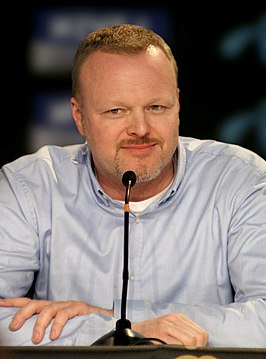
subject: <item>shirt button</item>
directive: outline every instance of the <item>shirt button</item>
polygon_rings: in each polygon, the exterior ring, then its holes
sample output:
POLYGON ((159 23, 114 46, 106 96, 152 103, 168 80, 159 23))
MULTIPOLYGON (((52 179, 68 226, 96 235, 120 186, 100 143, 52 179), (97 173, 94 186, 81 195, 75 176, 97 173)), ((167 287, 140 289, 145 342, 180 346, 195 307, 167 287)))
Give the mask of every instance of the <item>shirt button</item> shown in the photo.
POLYGON ((137 224, 140 223, 140 217, 138 215, 135 220, 135 221, 137 224))
POLYGON ((130 276, 130 280, 133 281, 135 280, 135 277, 132 273, 130 276))
POLYGON ((73 158, 71 159, 72 163, 77 164, 78 164, 78 161, 75 159, 73 158))

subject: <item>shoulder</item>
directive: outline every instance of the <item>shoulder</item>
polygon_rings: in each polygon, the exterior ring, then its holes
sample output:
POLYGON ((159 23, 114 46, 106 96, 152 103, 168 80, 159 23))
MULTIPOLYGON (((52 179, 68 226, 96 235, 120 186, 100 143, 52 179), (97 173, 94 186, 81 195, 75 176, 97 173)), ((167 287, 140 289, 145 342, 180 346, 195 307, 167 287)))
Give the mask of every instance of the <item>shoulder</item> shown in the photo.
POLYGON ((211 162, 219 164, 223 163, 229 165, 233 165, 237 167, 249 166, 252 167, 262 174, 266 174, 266 161, 260 156, 254 152, 237 144, 227 143, 215 140, 209 139, 200 139, 188 137, 180 136, 180 143, 184 150, 185 151, 188 163, 195 160, 202 161, 211 162))
POLYGON ((34 153, 25 155, 20 157, 12 162, 4 165, 2 169, 7 174, 11 174, 18 178, 36 178, 40 177, 44 178, 45 173, 48 177, 50 173, 53 177, 57 171, 66 171, 70 168, 68 164, 75 163, 84 163, 87 152, 87 148, 86 144, 76 144, 78 145, 61 146, 51 145, 47 145, 42 147, 34 153))

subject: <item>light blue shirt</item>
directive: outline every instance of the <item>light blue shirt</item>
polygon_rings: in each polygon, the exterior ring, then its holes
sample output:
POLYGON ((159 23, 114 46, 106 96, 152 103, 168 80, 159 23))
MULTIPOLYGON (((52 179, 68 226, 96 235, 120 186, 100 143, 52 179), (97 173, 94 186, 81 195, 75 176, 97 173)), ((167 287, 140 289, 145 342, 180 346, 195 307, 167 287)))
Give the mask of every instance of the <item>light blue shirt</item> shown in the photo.
MULTIPOLYGON (((266 162, 254 153, 238 146, 214 141, 180 137, 176 175, 172 184, 161 199, 153 201, 141 214, 130 213, 129 248, 129 272, 127 317, 131 322, 140 321, 176 311, 184 313, 209 332, 209 346, 245 347, 266 347, 266 162)), ((120 318, 124 229, 124 217, 123 204, 113 200, 104 193, 91 168, 90 152, 84 144, 64 147, 45 146, 34 154, 27 155, 3 167, 0 178, 0 297, 24 297, 32 283, 34 272, 39 272, 35 288, 35 298, 53 300, 80 300, 108 309, 115 308, 115 318, 96 314, 85 315, 73 318, 66 325, 60 338, 52 343, 49 339, 49 329, 41 345, 89 345, 114 328, 116 320, 120 318)), ((8 331, 8 324, 17 308, 0 308, 0 343, 6 345, 32 345, 31 336, 35 318, 31 318, 18 332, 8 331)))

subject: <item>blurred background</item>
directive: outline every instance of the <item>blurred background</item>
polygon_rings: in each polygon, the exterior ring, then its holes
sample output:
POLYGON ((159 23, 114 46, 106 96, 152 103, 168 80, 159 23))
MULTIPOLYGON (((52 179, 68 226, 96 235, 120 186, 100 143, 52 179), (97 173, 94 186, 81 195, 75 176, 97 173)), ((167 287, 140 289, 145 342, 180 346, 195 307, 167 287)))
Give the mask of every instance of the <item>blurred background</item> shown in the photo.
POLYGON ((73 124, 69 102, 71 86, 70 76, 72 60, 78 45, 86 34, 102 26, 123 23, 133 23, 146 26, 158 32, 172 48, 179 67, 179 79, 181 110, 180 135, 202 138, 210 138, 242 145, 256 152, 266 159, 266 7, 262 1, 236 4, 222 2, 209 5, 197 2, 155 1, 147 5, 142 1, 113 1, 108 7, 100 5, 95 1, 77 1, 73 2, 40 1, 30 5, 6 3, 6 11, 2 12, 1 33, 2 102, 0 128, 1 132, 0 159, 0 166, 20 156, 34 151, 45 144, 70 144, 83 141, 73 124))

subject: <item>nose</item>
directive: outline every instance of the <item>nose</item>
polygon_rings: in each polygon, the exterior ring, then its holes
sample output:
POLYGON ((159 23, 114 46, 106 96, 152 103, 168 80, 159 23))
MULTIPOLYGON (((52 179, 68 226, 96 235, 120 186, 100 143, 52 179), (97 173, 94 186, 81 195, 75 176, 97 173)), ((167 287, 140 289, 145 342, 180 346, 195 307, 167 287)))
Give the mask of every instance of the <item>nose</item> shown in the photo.
POLYGON ((140 111, 136 111, 132 112, 130 117, 129 122, 127 129, 128 135, 142 137, 146 136, 149 132, 150 128, 148 120, 148 114, 143 110, 138 110, 140 111))

